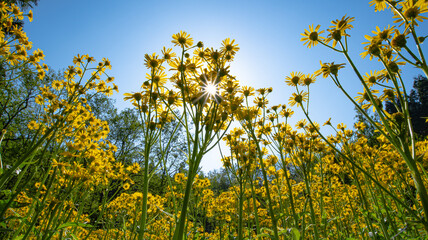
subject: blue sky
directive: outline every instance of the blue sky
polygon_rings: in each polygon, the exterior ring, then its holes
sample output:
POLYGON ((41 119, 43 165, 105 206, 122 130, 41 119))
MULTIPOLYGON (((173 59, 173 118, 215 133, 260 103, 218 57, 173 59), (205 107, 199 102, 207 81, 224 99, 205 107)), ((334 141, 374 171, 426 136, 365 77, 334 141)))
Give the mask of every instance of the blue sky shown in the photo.
MULTIPOLYGON (((380 64, 362 58, 358 55, 363 51, 364 34, 369 34, 378 26, 382 28, 392 23, 392 13, 388 11, 374 13, 374 7, 369 7, 369 1, 342 0, 260 1, 251 0, 239 1, 232 0, 198 1, 150 1, 76 0, 70 1, 60 0, 40 0, 38 6, 33 9, 34 21, 25 25, 25 29, 35 49, 41 48, 46 55, 45 61, 52 69, 63 69, 72 63, 73 56, 77 54, 88 54, 100 60, 104 57, 109 58, 113 67, 110 72, 119 88, 120 93, 114 95, 118 107, 122 109, 132 105, 122 100, 124 93, 138 91, 145 77, 146 69, 143 65, 144 54, 155 52, 159 53, 163 46, 172 47, 172 35, 182 30, 188 32, 196 42, 202 40, 207 47, 219 48, 223 39, 230 37, 239 44, 240 50, 231 66, 231 73, 237 77, 243 85, 249 85, 255 88, 272 86, 274 90, 270 97, 270 103, 274 104, 287 103, 294 89, 284 83, 285 77, 293 71, 312 73, 320 68, 319 61, 342 63, 346 61, 343 56, 320 45, 308 50, 300 41, 301 35, 311 24, 320 24, 322 29, 329 27, 332 21, 345 15, 355 17, 354 28, 348 32, 351 36, 348 42, 351 50, 350 54, 362 73, 372 70, 380 70, 380 64)), ((330 79, 318 78, 316 83, 311 87, 311 103, 310 112, 314 120, 322 124, 331 116, 334 124, 342 122, 349 126, 353 125, 355 113, 353 107, 334 85, 330 79)), ((345 69, 338 74, 345 88, 354 96, 363 89, 347 63, 345 69)), ((203 158, 202 165, 204 172, 219 168, 221 164, 218 152, 214 151, 203 158)), ((419 71, 411 68, 405 71, 404 77, 410 86, 419 71)), ((295 122, 304 117, 296 107, 295 122)), ((427 28, 422 24, 421 31, 426 32, 427 28)))

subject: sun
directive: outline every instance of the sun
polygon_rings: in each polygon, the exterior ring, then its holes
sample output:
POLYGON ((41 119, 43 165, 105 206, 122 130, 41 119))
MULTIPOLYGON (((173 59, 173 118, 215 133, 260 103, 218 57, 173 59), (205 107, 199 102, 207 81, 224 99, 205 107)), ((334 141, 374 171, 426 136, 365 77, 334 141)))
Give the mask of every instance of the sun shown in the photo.
POLYGON ((217 91, 218 86, 214 83, 212 82, 208 82, 203 88, 203 89, 205 93, 206 94, 211 97, 214 97, 217 93, 218 89, 217 91))
POLYGON ((202 99, 203 99, 203 104, 204 104, 209 100, 213 100, 217 103, 221 103, 221 98, 220 94, 221 90, 219 84, 219 78, 214 74, 216 73, 212 73, 208 74, 206 73, 204 74, 203 74, 199 77, 201 90, 200 88, 200 96, 194 101, 198 101, 202 99))

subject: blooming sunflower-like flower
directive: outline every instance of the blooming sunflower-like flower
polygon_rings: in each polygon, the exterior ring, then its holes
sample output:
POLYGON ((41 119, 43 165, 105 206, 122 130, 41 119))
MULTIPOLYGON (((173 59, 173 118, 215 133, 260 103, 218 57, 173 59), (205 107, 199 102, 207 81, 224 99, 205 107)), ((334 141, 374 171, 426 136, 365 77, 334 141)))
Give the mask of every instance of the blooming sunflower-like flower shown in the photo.
POLYGON ((230 38, 226 38, 226 39, 222 41, 222 47, 219 49, 223 52, 228 53, 232 55, 234 55, 240 48, 239 49, 238 44, 235 44, 235 40, 234 39, 230 40, 230 38))
POLYGON ((372 33, 375 34, 375 38, 376 38, 383 41, 390 39, 392 35, 391 35, 394 30, 394 26, 391 27, 389 24, 386 28, 385 26, 383 30, 382 30, 377 26, 376 25, 376 30, 373 30, 372 33))
POLYGON ((73 63, 77 66, 81 66, 79 65, 83 64, 83 60, 87 59, 86 58, 86 55, 81 56, 80 54, 76 54, 78 55, 73 58, 73 63))
POLYGON ((195 50, 194 51, 193 53, 196 58, 203 59, 207 56, 207 53, 204 48, 199 48, 195 50))
POLYGON ((314 74, 308 74, 303 76, 301 81, 301 85, 306 86, 308 86, 316 81, 316 75, 314 74))
POLYGON ((305 29, 305 32, 300 34, 304 37, 299 41, 305 41, 304 44, 305 46, 307 43, 307 47, 310 48, 313 46, 316 46, 318 43, 318 41, 321 41, 325 39, 325 38, 320 36, 324 31, 325 30, 319 31, 320 25, 317 25, 314 29, 313 24, 309 26, 309 30, 305 29))
POLYGON ((329 118, 323 125, 323 126, 330 125, 331 126, 332 125, 331 122, 331 118, 329 118))
POLYGON ((289 105, 292 106, 297 105, 295 104, 300 104, 300 105, 308 100, 308 93, 303 91, 302 92, 295 94, 297 93, 293 93, 291 97, 289 99, 289 105))
POLYGON ((346 15, 341 18, 343 19, 337 19, 331 22, 333 25, 329 28, 335 28, 335 29, 340 31, 342 34, 347 30, 352 29, 353 27, 350 23, 354 21, 356 19, 353 17, 347 17, 346 15))
POLYGON ((288 86, 296 86, 300 84, 303 76, 304 76, 304 74, 300 72, 292 72, 289 77, 288 75, 286 78, 286 81, 285 81, 288 86))
POLYGON ((176 53, 172 52, 172 49, 171 48, 165 49, 167 48, 163 47, 162 52, 163 58, 164 60, 169 61, 176 56, 176 53))
POLYGON ((325 40, 325 43, 328 43, 333 40, 332 47, 334 48, 339 41, 341 40, 342 36, 350 36, 350 35, 346 33, 346 30, 352 29, 354 27, 349 23, 355 20, 355 18, 353 17, 347 17, 346 15, 341 18, 343 19, 337 19, 331 22, 333 24, 328 30, 329 34, 325 40))
POLYGON ((363 76, 363 79, 365 83, 366 83, 368 87, 372 87, 374 85, 378 82, 379 78, 381 72, 375 70, 375 71, 370 70, 370 73, 365 73, 365 76, 363 76))
POLYGON ((154 52, 152 55, 146 54, 145 55, 144 65, 149 69, 155 69, 161 65, 162 61, 162 59, 158 59, 158 54, 157 56, 154 52))
POLYGON ((52 87, 57 90, 59 91, 60 90, 63 88, 63 82, 58 80, 54 80, 52 83, 52 87))
POLYGON ((31 9, 27 15, 28 18, 31 23, 33 20, 33 13, 31 9))
POLYGON ((248 86, 243 86, 241 90, 239 91, 243 93, 242 94, 246 97, 254 96, 254 91, 256 90, 252 87, 248 86))
MULTIPOLYGON (((146 74, 146 79, 151 80, 152 80, 155 87, 165 86, 164 85, 166 84, 167 80, 167 74, 163 71, 159 71, 154 75, 146 74)), ((146 86, 143 84, 142 88, 144 88, 146 86)))
MULTIPOLYGON (((428 9, 426 9, 426 4, 425 6, 417 3, 421 1, 408 0, 408 1, 401 2, 400 4, 402 7, 402 11, 401 9, 402 14, 405 18, 406 22, 409 21, 416 26, 419 24, 415 21, 423 22, 424 19, 428 19, 427 17, 423 16, 420 14, 428 12, 428 9)), ((395 14, 393 18, 399 18, 393 22, 397 23, 401 22, 399 26, 403 25, 403 19, 401 15, 395 14)))
POLYGON ((137 93, 125 93, 124 96, 125 96, 124 99, 125 101, 130 100, 132 102, 139 102, 143 97, 141 93, 139 92, 135 92, 137 93))
POLYGON ((365 52, 361 53, 362 58, 364 58, 368 55, 370 56, 370 60, 374 59, 373 58, 373 56, 379 57, 381 53, 381 46, 382 48, 381 40, 374 38, 370 36, 366 35, 365 38, 371 42, 366 42, 362 44, 370 43, 370 44, 364 47, 365 52))
POLYGON ((382 11, 386 9, 387 8, 387 4, 385 0, 373 0, 369 2, 370 6, 375 6, 375 12, 380 11, 382 11))
POLYGON ((321 68, 322 69, 317 70, 314 74, 317 76, 322 74, 323 76, 323 78, 327 78, 330 74, 337 76, 338 72, 341 68, 344 68, 345 63, 339 64, 334 64, 334 62, 330 63, 322 63, 320 60, 321 68))
POLYGON ((174 43, 174 46, 179 46, 179 45, 183 47, 187 48, 193 45, 193 39, 189 36, 191 35, 183 31, 178 32, 180 33, 175 34, 171 37, 173 37, 172 43, 174 43))
MULTIPOLYGON (((365 101, 370 102, 370 99, 369 94, 366 90, 365 88, 363 92, 358 92, 358 96, 355 97, 355 99, 358 103, 362 104, 365 101)), ((375 93, 376 94, 380 93, 379 92, 378 90, 374 90, 370 89, 370 93, 375 99, 376 97, 375 93)))

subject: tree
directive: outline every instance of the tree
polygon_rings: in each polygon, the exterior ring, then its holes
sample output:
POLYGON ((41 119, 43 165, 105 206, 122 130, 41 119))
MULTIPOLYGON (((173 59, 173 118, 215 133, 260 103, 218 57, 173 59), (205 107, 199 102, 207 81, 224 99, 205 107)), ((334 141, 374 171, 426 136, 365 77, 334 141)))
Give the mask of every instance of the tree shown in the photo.
MULTIPOLYGON (((428 125, 426 122, 428 115, 428 79, 420 75, 416 77, 415 76, 413 84, 413 88, 410 92, 408 103, 409 107, 409 112, 411 119, 413 131, 420 137, 424 137, 428 136, 428 125)), ((390 102, 386 102, 385 107, 386 111, 391 114, 395 113, 399 110, 390 102)), ((402 108, 401 107, 398 103, 398 108, 402 108)))
POLYGON ((22 154, 21 150, 31 138, 33 134, 28 128, 27 124, 34 119, 40 117, 41 109, 39 105, 35 103, 35 97, 41 93, 40 87, 51 84, 54 79, 60 78, 61 73, 50 70, 43 79, 39 79, 36 73, 24 67, 15 72, 11 71, 4 72, 0 77, 0 131, 5 133, 0 149, 0 153, 4 164, 9 164, 15 161, 22 154), (15 81, 8 81, 13 78, 15 81))
POLYGON ((217 195, 228 190, 231 185, 232 185, 229 179, 228 174, 225 168, 219 168, 221 169, 211 171, 207 174, 207 178, 210 180, 211 186, 212 191, 217 195))
MULTIPOLYGON (((364 123, 365 127, 362 131, 361 129, 360 134, 364 135, 367 139, 367 144, 370 146, 374 146, 378 144, 377 138, 380 134, 377 132, 375 132, 375 127, 366 119, 364 115, 355 108, 356 114, 357 115, 353 118, 355 119, 357 123, 360 122, 364 123)), ((365 112, 373 119, 377 122, 379 122, 379 116, 375 113, 371 114, 366 108, 365 112)))
POLYGON ((25 10, 29 8, 32 8, 38 5, 39 0, 4 0, 1 2, 4 2, 8 4, 12 4, 12 3, 17 5, 21 8, 19 9, 25 10))

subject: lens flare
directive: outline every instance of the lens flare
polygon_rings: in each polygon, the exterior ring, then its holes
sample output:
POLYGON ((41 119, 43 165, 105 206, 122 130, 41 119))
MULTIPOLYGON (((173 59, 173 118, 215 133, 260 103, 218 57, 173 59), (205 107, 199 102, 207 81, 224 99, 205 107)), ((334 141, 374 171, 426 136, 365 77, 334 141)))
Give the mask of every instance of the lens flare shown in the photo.
POLYGON ((217 85, 215 83, 209 82, 208 82, 206 86, 203 88, 205 93, 211 97, 214 97, 217 93, 217 85))

